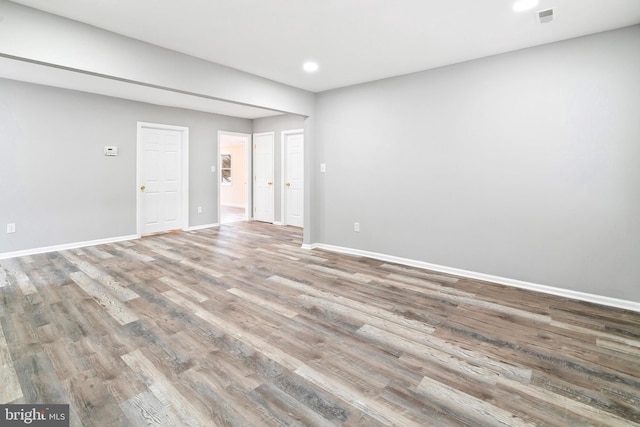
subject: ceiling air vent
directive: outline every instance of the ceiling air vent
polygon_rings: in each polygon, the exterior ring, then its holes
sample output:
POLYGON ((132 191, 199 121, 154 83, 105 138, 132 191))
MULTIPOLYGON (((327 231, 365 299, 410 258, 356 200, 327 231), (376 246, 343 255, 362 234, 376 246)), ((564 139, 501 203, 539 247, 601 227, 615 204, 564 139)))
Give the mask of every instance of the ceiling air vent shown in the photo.
POLYGON ((537 12, 538 18, 539 23, 548 23, 552 21, 553 19, 553 9, 547 9, 545 10, 541 10, 537 12))

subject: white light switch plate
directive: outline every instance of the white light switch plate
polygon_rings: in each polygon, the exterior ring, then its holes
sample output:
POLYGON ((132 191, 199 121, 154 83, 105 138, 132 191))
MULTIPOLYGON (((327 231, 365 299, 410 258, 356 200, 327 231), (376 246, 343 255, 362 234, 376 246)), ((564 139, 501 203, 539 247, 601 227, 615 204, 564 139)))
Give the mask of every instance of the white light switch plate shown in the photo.
POLYGON ((326 172, 326 165, 325 163, 321 163, 320 166, 320 172, 322 173, 326 172))
POLYGON ((118 147, 114 146, 104 146, 104 155, 107 156, 118 156, 118 147))

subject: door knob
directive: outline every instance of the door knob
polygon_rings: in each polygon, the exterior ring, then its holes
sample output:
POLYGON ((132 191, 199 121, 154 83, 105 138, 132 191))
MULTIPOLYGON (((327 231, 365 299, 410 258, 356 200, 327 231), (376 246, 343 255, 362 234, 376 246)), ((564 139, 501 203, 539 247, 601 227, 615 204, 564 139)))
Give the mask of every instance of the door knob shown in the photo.
POLYGON ((268 181, 267 183, 268 185, 272 185, 274 183, 272 181, 268 181))
POLYGON ((142 185, 140 188, 140 190, 144 191, 146 187, 144 186, 146 185, 142 185))
POLYGON ((286 184, 287 187, 290 187, 291 185, 290 181, 289 183, 288 181, 286 184))

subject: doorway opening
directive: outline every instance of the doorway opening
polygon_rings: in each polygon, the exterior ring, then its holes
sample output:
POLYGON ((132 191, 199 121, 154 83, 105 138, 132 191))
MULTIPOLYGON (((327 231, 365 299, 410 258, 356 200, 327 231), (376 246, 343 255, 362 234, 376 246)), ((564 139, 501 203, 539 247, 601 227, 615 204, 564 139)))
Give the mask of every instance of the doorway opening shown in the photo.
POLYGON ((218 138, 218 187, 219 200, 218 207, 218 218, 221 225, 235 222, 248 220, 251 206, 250 202, 251 188, 250 173, 251 175, 250 147, 251 135, 241 133, 218 131, 218 138))

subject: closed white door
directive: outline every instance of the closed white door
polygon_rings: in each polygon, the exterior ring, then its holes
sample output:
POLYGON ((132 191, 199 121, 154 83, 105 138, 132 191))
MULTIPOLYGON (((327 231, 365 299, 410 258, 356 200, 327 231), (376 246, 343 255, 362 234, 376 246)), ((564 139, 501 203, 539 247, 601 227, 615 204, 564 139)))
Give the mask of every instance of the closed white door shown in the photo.
POLYGON ((284 137, 285 160, 284 165, 284 190, 285 202, 284 200, 285 211, 284 215, 286 225, 303 227, 304 187, 304 135, 301 133, 285 134, 284 137))
POLYGON ((182 132, 177 130, 146 127, 141 127, 139 135, 139 158, 138 168, 140 199, 140 234, 144 235, 148 234, 180 229, 182 225, 182 206, 181 176, 182 132))
POLYGON ((274 223, 274 132, 254 134, 253 161, 253 169, 254 181, 253 186, 254 196, 253 200, 254 214, 253 216, 255 220, 274 223))

